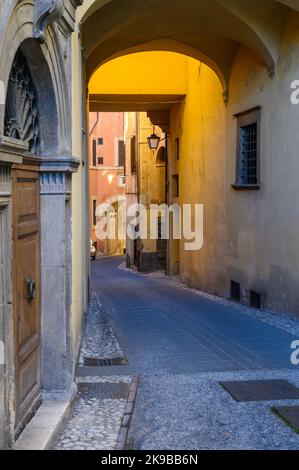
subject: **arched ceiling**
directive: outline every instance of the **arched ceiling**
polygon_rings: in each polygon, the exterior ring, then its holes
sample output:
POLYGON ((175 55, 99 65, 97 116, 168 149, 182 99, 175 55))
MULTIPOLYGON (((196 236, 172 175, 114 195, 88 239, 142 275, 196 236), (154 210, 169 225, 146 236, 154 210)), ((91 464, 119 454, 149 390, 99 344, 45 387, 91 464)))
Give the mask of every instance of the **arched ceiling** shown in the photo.
POLYGON ((280 0, 280 3, 282 3, 299 12, 299 1, 297 0, 280 0))
POLYGON ((185 54, 203 61, 217 73, 226 91, 228 86, 232 64, 236 53, 242 43, 256 54, 269 70, 273 70, 279 55, 280 43, 286 19, 291 7, 299 12, 299 0, 284 0, 280 1, 268 0, 128 0, 95 0, 82 18, 81 25, 84 58, 86 62, 87 79, 101 65, 111 59, 127 53, 148 50, 169 50, 185 54))

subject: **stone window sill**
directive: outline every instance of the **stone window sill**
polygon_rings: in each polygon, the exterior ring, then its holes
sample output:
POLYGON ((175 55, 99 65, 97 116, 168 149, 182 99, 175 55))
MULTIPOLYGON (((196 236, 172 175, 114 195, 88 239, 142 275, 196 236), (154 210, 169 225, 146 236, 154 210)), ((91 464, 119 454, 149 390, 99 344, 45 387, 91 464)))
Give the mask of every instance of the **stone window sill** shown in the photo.
POLYGON ((233 184, 232 183, 232 188, 236 190, 242 191, 249 190, 259 190, 261 189, 261 185, 259 184, 251 185, 233 184))

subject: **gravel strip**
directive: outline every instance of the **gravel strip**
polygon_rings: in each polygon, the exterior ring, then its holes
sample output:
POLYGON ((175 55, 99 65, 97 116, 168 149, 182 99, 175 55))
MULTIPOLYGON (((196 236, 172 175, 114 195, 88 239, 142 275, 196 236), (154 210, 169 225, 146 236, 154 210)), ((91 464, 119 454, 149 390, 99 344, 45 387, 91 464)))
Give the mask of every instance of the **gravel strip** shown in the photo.
POLYGON ((140 378, 138 394, 129 435, 129 440, 132 449, 145 450, 153 449, 186 450, 299 450, 299 436, 272 412, 271 406, 298 405, 298 400, 286 400, 270 402, 237 403, 221 386, 218 381, 231 380, 242 380, 280 378, 288 379, 293 384, 299 386, 299 376, 298 371, 264 371, 259 372, 211 373, 153 376, 144 376, 140 378))

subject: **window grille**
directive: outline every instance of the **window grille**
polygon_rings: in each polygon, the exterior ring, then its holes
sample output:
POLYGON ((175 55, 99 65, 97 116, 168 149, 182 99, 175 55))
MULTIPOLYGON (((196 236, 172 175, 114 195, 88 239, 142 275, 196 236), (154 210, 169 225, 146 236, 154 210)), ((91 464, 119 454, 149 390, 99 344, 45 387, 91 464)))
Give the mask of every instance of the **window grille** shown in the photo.
POLYGON ((37 93, 33 83, 30 71, 24 54, 19 50, 17 53, 11 69, 8 85, 4 121, 4 135, 10 137, 17 139, 29 144, 29 149, 32 154, 38 155, 40 150, 40 130, 37 93))
POLYGON ((258 107, 235 115, 237 119, 237 127, 238 131, 237 136, 237 150, 236 173, 236 182, 232 185, 236 189, 260 189, 260 132, 261 108, 258 107))
POLYGON ((240 128, 240 144, 239 167, 239 183, 243 185, 255 185, 258 183, 257 172, 257 122, 240 128))

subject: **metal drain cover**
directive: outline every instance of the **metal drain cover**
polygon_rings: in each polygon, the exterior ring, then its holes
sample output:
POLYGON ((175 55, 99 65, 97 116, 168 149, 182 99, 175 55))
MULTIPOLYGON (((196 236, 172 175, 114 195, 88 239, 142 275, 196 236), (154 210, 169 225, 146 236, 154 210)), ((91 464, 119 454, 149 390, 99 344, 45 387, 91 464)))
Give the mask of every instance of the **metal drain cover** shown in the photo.
POLYGON ((236 401, 241 402, 262 401, 266 401, 290 399, 299 399, 299 389, 287 381, 285 380, 253 380, 251 381, 242 381, 220 382, 220 384, 236 401))
POLYGON ((123 366, 128 365, 128 362, 126 358, 104 358, 104 359, 93 357, 84 357, 84 366, 104 367, 115 366, 123 366))
POLYGON ((297 432, 299 433, 299 406, 291 406, 287 407, 273 407, 273 411, 278 415, 290 426, 297 432))
POLYGON ((130 383, 126 383, 122 382, 118 383, 99 383, 81 382, 77 384, 78 395, 83 398, 91 398, 114 399, 127 399, 129 393, 130 387, 130 383))

